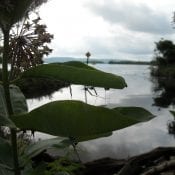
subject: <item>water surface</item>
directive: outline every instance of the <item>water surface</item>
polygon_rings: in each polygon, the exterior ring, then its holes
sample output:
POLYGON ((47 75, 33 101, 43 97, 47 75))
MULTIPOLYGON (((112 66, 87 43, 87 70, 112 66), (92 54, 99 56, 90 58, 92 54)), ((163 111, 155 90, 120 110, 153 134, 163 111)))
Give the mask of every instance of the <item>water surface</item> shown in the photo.
MULTIPOLYGON (((128 87, 122 90, 117 90, 113 89, 106 91, 102 88, 96 88, 97 94, 98 92, 98 97, 88 94, 88 103, 94 105, 105 105, 109 107, 126 106, 134 106, 143 107, 153 113, 157 117, 152 120, 148 122, 139 124, 120 130, 113 132, 112 136, 89 141, 80 143, 79 147, 81 159, 84 161, 89 161, 100 158, 104 157, 119 158, 125 158, 145 152, 157 147, 162 146, 175 146, 175 138, 171 135, 168 134, 167 126, 167 122, 173 120, 172 115, 168 112, 171 107, 167 108, 163 108, 154 106, 154 102, 153 98, 155 97, 153 90, 153 83, 150 79, 150 70, 148 65, 120 65, 100 64, 96 64, 95 67, 104 71, 123 76, 128 84, 128 87)), ((73 96, 71 98, 69 88, 65 88, 60 91, 54 93, 51 98, 45 97, 39 100, 36 99, 32 100, 27 100, 30 107, 30 110, 35 108, 50 101, 70 99, 73 99, 85 101, 83 86, 76 85, 72 85, 73 96)), ((44 135, 39 135, 45 138, 50 136, 44 135)), ((94 95, 96 94, 92 92, 94 95)))

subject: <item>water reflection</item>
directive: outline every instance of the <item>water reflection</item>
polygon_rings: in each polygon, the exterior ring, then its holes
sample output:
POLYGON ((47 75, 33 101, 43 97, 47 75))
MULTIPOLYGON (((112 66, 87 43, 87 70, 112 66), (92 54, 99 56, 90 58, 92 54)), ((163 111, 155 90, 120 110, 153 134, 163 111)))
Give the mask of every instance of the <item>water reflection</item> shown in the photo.
POLYGON ((172 121, 168 122, 168 124, 167 125, 169 134, 173 135, 175 139, 175 120, 172 121))
MULTIPOLYGON (((152 90, 153 88, 153 83, 150 79, 150 70, 148 65, 118 65, 98 64, 100 65, 95 65, 95 67, 104 71, 120 75, 124 77, 128 85, 128 87, 122 90, 117 90, 113 89, 109 91, 105 91, 104 89, 100 88, 96 88, 97 93, 99 97, 92 96, 87 93, 88 103, 94 105, 105 105, 109 107, 126 106, 136 106, 143 107, 153 113, 157 117, 152 120, 148 122, 139 124, 114 132, 112 136, 89 141, 81 143, 79 145, 81 159, 84 161, 88 161, 104 157, 120 158, 124 158, 145 152, 159 146, 175 146, 175 140, 173 136, 169 135, 167 128, 168 121, 172 121, 173 119, 172 115, 169 112, 169 108, 172 108, 172 106, 168 108, 153 106, 154 102, 155 94, 152 90)), ((50 99, 44 97, 43 100, 39 101, 35 99, 27 100, 30 107, 30 110, 48 102, 58 100, 73 99, 80 100, 84 101, 84 86, 72 85, 72 98, 70 94, 69 88, 65 88, 60 91, 54 93, 50 99)))
MULTIPOLYGON (((153 101, 151 96, 148 97, 144 96, 136 96, 135 99, 133 95, 127 98, 129 99, 123 99, 120 104, 122 106, 139 106, 143 107, 143 106, 157 116, 157 117, 152 120, 148 122, 135 125, 128 128, 117 131, 110 137, 94 140, 87 142, 81 143, 81 147, 86 147, 86 153, 81 155, 84 161, 90 161, 95 158, 96 159, 109 156, 113 158, 125 158, 145 152, 157 147, 162 146, 174 146, 175 142, 174 138, 169 135, 167 128, 167 122, 172 120, 172 116, 167 109, 161 108, 161 109, 151 105, 153 101)), ((110 104, 110 106, 114 106, 114 104, 110 104)))
POLYGON ((156 97, 154 99, 154 103, 156 106, 167 107, 171 105, 175 105, 175 79, 170 78, 168 79, 169 78, 152 77, 152 81, 154 82, 154 91, 156 95, 156 97))

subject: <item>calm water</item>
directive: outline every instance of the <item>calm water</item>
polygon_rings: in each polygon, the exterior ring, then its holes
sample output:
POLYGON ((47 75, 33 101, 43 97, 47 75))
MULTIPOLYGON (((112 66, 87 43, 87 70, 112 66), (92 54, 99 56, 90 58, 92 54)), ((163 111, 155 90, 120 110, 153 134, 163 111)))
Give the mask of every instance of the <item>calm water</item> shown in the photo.
MULTIPOLYGON (((120 65, 98 64, 100 65, 95 65, 95 67, 104 71, 120 75, 124 77, 128 85, 128 87, 122 90, 114 90, 106 91, 101 88, 96 88, 99 97, 92 96, 88 93, 88 103, 94 105, 105 105, 109 107, 126 106, 136 106, 143 107, 153 113, 157 117, 152 120, 148 122, 139 124, 114 132, 112 136, 89 141, 80 143, 79 147, 81 159, 85 161, 89 161, 100 158, 105 157, 120 158, 124 158, 128 157, 148 151, 156 147, 161 146, 175 146, 175 138, 171 135, 168 134, 167 126, 167 122, 173 120, 173 118, 169 111, 173 107, 166 108, 162 108, 153 106, 154 102, 153 100, 154 96, 153 87, 153 83, 151 82, 149 72, 150 74, 149 66, 145 65, 120 65)), ((44 97, 39 100, 27 100, 30 107, 30 110, 35 108, 50 101, 66 99, 75 99, 85 101, 83 86, 72 85, 73 97, 70 96, 69 88, 65 88, 60 91, 54 93, 51 98, 44 97)), ((51 136, 39 134, 40 137, 47 138, 51 136)))

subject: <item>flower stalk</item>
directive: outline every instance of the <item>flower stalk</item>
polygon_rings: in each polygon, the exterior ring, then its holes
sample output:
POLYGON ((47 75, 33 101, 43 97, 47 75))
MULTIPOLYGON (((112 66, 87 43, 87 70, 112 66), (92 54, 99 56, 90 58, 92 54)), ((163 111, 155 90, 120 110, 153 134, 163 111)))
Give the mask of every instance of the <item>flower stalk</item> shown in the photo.
MULTIPOLYGON (((3 50, 2 68, 3 81, 3 85, 5 96, 6 103, 8 114, 9 119, 10 117, 13 113, 13 111, 10 97, 9 84, 8 73, 8 69, 9 51, 9 37, 10 29, 5 29, 7 30, 3 30, 4 37, 3 50)), ((11 136, 12 151, 13 155, 14 169, 14 174, 16 175, 20 175, 20 171, 18 157, 17 144, 17 140, 16 129, 12 128, 10 128, 11 136)))

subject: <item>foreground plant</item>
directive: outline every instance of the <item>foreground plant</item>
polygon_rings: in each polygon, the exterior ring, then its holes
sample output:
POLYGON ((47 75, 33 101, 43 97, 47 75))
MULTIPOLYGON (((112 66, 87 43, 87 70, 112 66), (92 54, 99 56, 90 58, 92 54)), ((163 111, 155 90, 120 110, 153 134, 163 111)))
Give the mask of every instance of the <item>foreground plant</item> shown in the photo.
POLYGON ((79 62, 71 62, 60 64, 56 64, 40 65, 23 72, 13 82, 9 82, 8 76, 7 63, 9 59, 9 36, 10 30, 15 23, 21 19, 36 2, 40 3, 43 1, 25 0, 9 0, 0 2, 0 26, 2 30, 4 38, 3 49, 3 80, 0 86, 0 126, 5 126, 10 128, 11 138, 11 143, 7 140, 0 138, 0 174, 13 174, 17 175, 24 174, 32 174, 31 158, 39 153, 48 147, 53 146, 60 148, 67 146, 74 140, 78 142, 91 139, 109 135, 115 130, 124 128, 139 122, 147 121, 153 118, 154 116, 144 109, 135 107, 124 107, 109 109, 102 107, 98 107, 86 104, 80 101, 56 101, 42 106, 29 112, 27 110, 26 99, 17 86, 20 81, 30 77, 33 78, 44 78, 64 81, 68 83, 81 84, 86 86, 101 87, 107 89, 111 88, 122 89, 127 86, 124 79, 122 77, 101 71, 79 62), (44 141, 40 141, 31 146, 30 144, 24 151, 24 155, 20 156, 19 155, 17 147, 17 132, 21 130, 41 131, 56 136, 62 136, 63 138, 57 138, 44 141), (65 141, 65 136, 69 141, 65 141))
POLYGON ((36 16, 33 20, 28 17, 25 17, 22 22, 18 23, 15 27, 14 26, 10 35, 10 58, 9 62, 11 63, 11 69, 9 77, 12 80, 16 78, 22 72, 32 67, 34 67, 38 65, 43 63, 43 56, 48 56, 49 53, 53 50, 49 48, 47 44, 50 43, 53 38, 53 35, 52 35, 46 31, 46 25, 40 23, 41 18, 40 18, 38 14, 36 12, 36 16))

